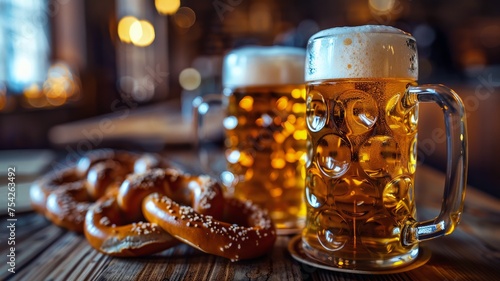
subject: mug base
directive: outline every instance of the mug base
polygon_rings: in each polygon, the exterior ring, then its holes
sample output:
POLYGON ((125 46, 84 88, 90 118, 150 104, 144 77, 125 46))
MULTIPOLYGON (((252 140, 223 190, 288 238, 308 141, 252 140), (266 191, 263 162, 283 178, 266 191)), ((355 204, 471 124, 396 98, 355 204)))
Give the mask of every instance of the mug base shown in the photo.
POLYGON ((314 267, 332 271, 362 274, 391 274, 404 272, 415 269, 427 263, 431 256, 431 251, 424 247, 420 247, 416 252, 416 256, 404 263, 399 260, 394 260, 382 261, 378 260, 362 261, 357 261, 349 266, 332 262, 335 259, 329 254, 330 258, 326 258, 326 262, 322 261, 307 254, 307 252, 301 239, 301 235, 297 235, 291 239, 288 246, 288 250, 294 259, 300 262, 314 267))

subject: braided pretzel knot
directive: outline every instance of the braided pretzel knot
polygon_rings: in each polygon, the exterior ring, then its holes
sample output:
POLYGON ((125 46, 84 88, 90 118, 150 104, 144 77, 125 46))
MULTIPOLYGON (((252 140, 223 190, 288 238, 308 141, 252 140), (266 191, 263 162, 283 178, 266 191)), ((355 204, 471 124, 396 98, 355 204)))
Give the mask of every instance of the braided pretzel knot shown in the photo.
POLYGON ((34 209, 45 215, 56 224, 75 231, 84 231, 87 239, 93 247, 103 253, 114 256, 135 256, 153 254, 178 244, 180 240, 208 253, 225 257, 233 260, 246 259, 259 256, 270 250, 276 239, 275 228, 267 213, 250 203, 243 203, 235 199, 224 199, 221 188, 215 181, 206 176, 193 176, 171 169, 150 169, 167 165, 155 156, 105 150, 88 153, 76 165, 48 175, 35 182, 30 189, 30 195, 34 209), (151 222, 143 222, 144 216, 151 222), (219 221, 221 218, 232 223, 219 221))
POLYGON ((179 241, 168 234, 155 223, 143 222, 141 207, 143 199, 148 195, 152 193, 156 194, 161 193, 186 204, 192 205, 198 211, 209 216, 222 217, 222 213, 224 202, 220 185, 206 176, 192 176, 173 169, 153 169, 141 174, 130 174, 122 184, 115 198, 111 196, 99 200, 89 210, 86 215, 84 233, 91 246, 103 253, 114 256, 135 256, 152 254, 163 250, 180 243, 179 241))
POLYGON ((276 239, 275 228, 268 214, 252 203, 244 203, 235 199, 224 199, 220 185, 208 176, 194 176, 170 169, 154 169, 142 174, 131 174, 122 184, 115 200, 100 200, 87 212, 85 224, 85 234, 90 244, 99 251, 109 255, 123 256, 149 254, 168 248, 167 244, 162 247, 148 247, 155 242, 156 233, 164 230, 182 242, 189 244, 205 252, 228 258, 233 261, 261 256, 272 247, 276 239), (142 213, 149 223, 141 222, 120 226, 120 218, 129 217, 136 221, 142 205, 142 213), (231 221, 231 223, 220 221, 220 219, 231 221))
POLYGON ((137 171, 144 171, 152 167, 165 164, 157 157, 146 153, 142 155, 128 152, 103 149, 89 152, 80 159, 77 164, 49 174, 36 181, 30 188, 30 197, 33 208, 38 212, 44 215, 54 223, 62 227, 78 232, 83 232, 83 223, 85 215, 92 202, 117 188, 127 174, 137 171))

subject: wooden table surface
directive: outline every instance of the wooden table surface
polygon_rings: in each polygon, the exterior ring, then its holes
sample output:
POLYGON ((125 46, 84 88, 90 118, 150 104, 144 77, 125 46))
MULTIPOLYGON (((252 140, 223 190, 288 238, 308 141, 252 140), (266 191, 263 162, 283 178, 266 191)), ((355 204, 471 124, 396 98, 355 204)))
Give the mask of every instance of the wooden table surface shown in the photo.
MULTIPOLYGON (((53 225, 43 217, 30 211, 25 202, 29 185, 33 178, 29 176, 19 176, 17 186, 17 208, 15 216, 15 273, 8 272, 10 248, 7 241, 11 233, 7 228, 9 218, 3 211, 0 242, 0 280, 309 280, 500 280, 500 200, 486 195, 469 186, 467 193, 465 210, 460 225, 451 235, 422 243, 432 254, 430 259, 425 265, 413 270, 397 274, 373 275, 342 273, 315 268, 295 261, 288 252, 287 247, 292 236, 280 236, 271 252, 264 257, 246 261, 232 262, 226 259, 203 253, 186 245, 181 245, 156 255, 139 258, 112 258, 99 253, 89 246, 84 236, 70 232, 53 225)), ((421 165, 417 170, 416 192, 419 220, 433 218, 439 210, 444 179, 444 174, 421 165)), ((200 158, 188 150, 169 154, 170 159, 193 172, 202 172, 202 165, 192 165, 200 158)), ((2 193, 1 208, 7 208, 5 179, 0 184, 2 193)), ((17 166, 18 171, 24 168, 17 166)))

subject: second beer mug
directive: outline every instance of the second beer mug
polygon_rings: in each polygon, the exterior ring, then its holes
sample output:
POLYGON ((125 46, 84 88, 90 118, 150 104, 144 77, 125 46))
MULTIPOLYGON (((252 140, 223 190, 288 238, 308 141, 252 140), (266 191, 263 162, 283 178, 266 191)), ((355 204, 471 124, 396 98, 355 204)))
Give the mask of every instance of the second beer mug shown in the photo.
POLYGON ((306 152, 305 90, 304 77, 305 49, 275 46, 273 47, 246 47, 234 50, 225 56, 223 64, 223 93, 222 102, 226 112, 223 124, 225 135, 225 155, 227 166, 223 179, 229 194, 243 200, 250 200, 268 210, 278 230, 278 234, 296 233, 303 229, 305 218, 304 187, 306 152))
POLYGON ((300 246, 309 258, 334 268, 365 270, 395 269, 413 262, 419 255, 419 242, 451 233, 459 222, 464 202, 467 164, 465 119, 463 106, 459 98, 452 90, 440 85, 416 85, 418 67, 415 38, 395 28, 380 26, 357 27, 335 28, 318 33, 309 40, 307 52, 306 79, 307 83, 306 114, 309 142, 305 195, 307 204, 307 223, 302 235, 300 246), (417 166, 417 126, 419 102, 436 102, 444 112, 447 133, 448 165, 441 213, 435 219, 421 222, 417 220, 414 193, 414 177, 417 166))

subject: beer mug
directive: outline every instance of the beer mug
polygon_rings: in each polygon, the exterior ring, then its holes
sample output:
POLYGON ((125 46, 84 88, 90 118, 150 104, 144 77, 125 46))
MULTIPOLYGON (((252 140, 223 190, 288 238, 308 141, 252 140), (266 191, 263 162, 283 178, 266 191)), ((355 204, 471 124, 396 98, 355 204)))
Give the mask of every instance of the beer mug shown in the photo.
MULTIPOLYGON (((280 46, 265 47, 253 46, 233 50, 224 57, 222 79, 223 88, 222 105, 226 112, 223 121, 226 170, 221 177, 229 195, 244 200, 249 200, 268 210, 278 230, 278 234, 297 233, 303 229, 305 218, 304 186, 306 153, 305 89, 304 80, 305 49, 280 46)), ((214 104, 214 96, 203 99, 203 106, 197 106, 201 118, 196 118, 201 126, 198 130, 202 132, 207 125, 205 107, 214 104)))
POLYGON ((333 268, 364 270, 393 269, 407 265, 419 256, 419 242, 452 233, 459 222, 463 207, 466 183, 467 159, 465 114, 463 104, 454 91, 441 85, 416 85, 418 69, 416 41, 411 35, 395 28, 383 26, 364 26, 334 28, 321 31, 309 39, 306 57, 306 121, 308 133, 308 154, 305 193, 307 209, 306 224, 299 243, 308 258, 333 268), (447 135, 447 168, 442 209, 437 217, 428 221, 417 221, 414 193, 414 177, 417 166, 417 134, 418 106, 419 102, 434 102, 443 109, 447 135))

